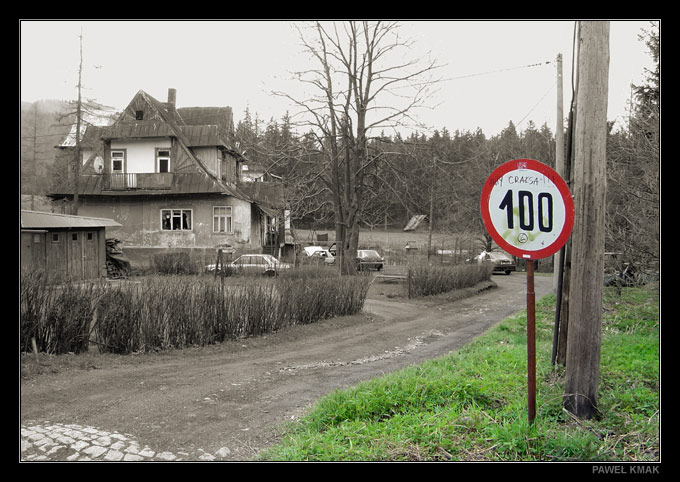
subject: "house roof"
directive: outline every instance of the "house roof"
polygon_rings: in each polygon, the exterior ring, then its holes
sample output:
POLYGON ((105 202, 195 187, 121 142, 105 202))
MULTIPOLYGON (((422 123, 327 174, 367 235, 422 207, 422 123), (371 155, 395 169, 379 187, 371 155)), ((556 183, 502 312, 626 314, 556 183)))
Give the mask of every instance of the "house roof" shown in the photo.
MULTIPOLYGON (((106 175, 97 174, 80 176, 79 196, 139 196, 161 194, 174 195, 216 193, 228 194, 243 200, 248 200, 248 196, 244 193, 221 183, 201 172, 187 172, 183 173, 172 173, 169 184, 164 186, 153 189, 108 189, 106 175)), ((50 193, 50 197, 73 196, 72 188, 65 184, 59 192, 50 193)))
POLYGON ((402 230, 407 231, 412 231, 416 230, 427 216, 425 215, 414 215, 410 220, 406 227, 402 230))
POLYGON ((21 210, 21 229, 28 229, 65 228, 88 228, 121 226, 121 224, 111 219, 93 217, 70 215, 37 211, 21 210))
POLYGON ((233 128, 233 115, 231 107, 185 107, 183 108, 176 108, 177 112, 185 125, 218 125, 230 132, 233 128))
MULTIPOLYGON (((102 128, 111 125, 113 121, 107 111, 102 110, 95 113, 84 113, 82 117, 82 122, 80 127, 81 139, 81 143, 85 144, 90 143, 97 138, 100 133, 102 128)), ((76 122, 71 127, 70 131, 57 147, 65 148, 66 147, 75 147, 76 134, 76 122)))
MULTIPOLYGON (((232 111, 230 107, 187 108, 175 109, 174 101, 166 103, 159 101, 140 89, 112 126, 104 127, 100 135, 101 139, 149 138, 154 137, 175 137, 179 148, 192 160, 199 172, 183 173, 174 173, 171 186, 160 189, 122 190, 107 190, 102 177, 84 175, 80 183, 79 194, 86 195, 112 195, 182 194, 214 192, 221 192, 247 201, 252 202, 241 190, 224 183, 210 172, 190 147, 221 146, 234 155, 235 151, 229 147, 228 138, 233 129, 232 111), (147 120, 136 121, 135 111, 141 100, 153 109, 147 120)), ((63 192, 54 192, 53 196, 73 194, 65 187, 63 192)), ((243 160, 242 156, 238 155, 236 159, 243 160)))
POLYGON ((124 122, 104 128, 101 135, 102 139, 135 138, 158 137, 162 137, 175 136, 174 132, 167 123, 155 122, 132 123, 124 122))
POLYGON ((211 146, 222 146, 227 147, 227 142, 219 125, 197 125, 195 126, 180 126, 179 129, 186 137, 188 146, 192 147, 211 146))

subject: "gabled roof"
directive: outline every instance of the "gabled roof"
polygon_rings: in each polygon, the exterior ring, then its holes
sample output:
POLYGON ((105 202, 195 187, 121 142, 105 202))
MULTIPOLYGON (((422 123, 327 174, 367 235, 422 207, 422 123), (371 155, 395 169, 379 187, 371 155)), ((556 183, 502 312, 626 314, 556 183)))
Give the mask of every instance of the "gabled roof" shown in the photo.
POLYGON ((121 224, 111 219, 61 214, 36 211, 21 210, 21 229, 71 228, 110 227, 121 226, 121 224))
MULTIPOLYGON (((222 192, 246 201, 253 202, 244 193, 237 189, 224 183, 210 172, 189 147, 212 146, 222 146, 230 150, 225 136, 231 123, 231 108, 197 108, 177 109, 167 103, 159 101, 142 90, 140 90, 131 101, 115 123, 111 126, 104 129, 103 138, 108 139, 117 139, 131 137, 175 137, 178 141, 178 147, 193 161, 200 171, 200 175, 205 176, 207 181, 220 187, 222 192), (145 120, 136 121, 135 110, 141 104, 151 106, 151 112, 145 114, 145 120), (221 114, 229 115, 228 119, 203 125, 198 123, 207 119, 221 114)), ((176 179, 184 179, 184 177, 175 175, 176 179)), ((143 194, 153 194, 146 189, 143 194)))

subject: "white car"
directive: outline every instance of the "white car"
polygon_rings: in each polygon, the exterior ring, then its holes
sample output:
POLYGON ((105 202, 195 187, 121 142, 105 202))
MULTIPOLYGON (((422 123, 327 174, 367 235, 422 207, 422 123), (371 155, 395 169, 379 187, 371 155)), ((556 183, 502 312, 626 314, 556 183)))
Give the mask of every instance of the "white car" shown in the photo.
POLYGON ((494 264, 494 268, 493 271, 505 272, 508 276, 512 271, 516 271, 516 267, 512 259, 508 255, 503 252, 497 251, 483 251, 473 259, 479 263, 486 262, 490 262, 494 264))
MULTIPOLYGON (((291 267, 289 264, 280 262, 273 256, 266 254, 243 254, 227 265, 237 274, 250 273, 260 274, 268 276, 274 276, 279 270, 288 269, 291 267)), ((210 265, 205 268, 209 271, 215 271, 215 265, 210 265)))
POLYGON ((328 265, 334 263, 334 257, 329 250, 323 247, 319 246, 308 246, 303 248, 303 250, 306 255, 303 262, 309 264, 328 265))

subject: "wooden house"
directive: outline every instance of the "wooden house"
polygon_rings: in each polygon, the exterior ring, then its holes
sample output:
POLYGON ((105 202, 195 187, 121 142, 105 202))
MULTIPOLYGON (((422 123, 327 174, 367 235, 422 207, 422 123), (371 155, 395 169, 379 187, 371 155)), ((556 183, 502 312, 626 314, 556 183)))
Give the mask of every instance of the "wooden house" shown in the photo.
MULTIPOLYGON (((213 248, 217 246, 231 246, 235 252, 276 252, 272 247, 273 238, 266 234, 277 229, 285 207, 253 198, 239 187, 241 166, 247 160, 233 148, 233 120, 231 107, 204 107, 176 108, 176 89, 169 89, 167 102, 160 102, 141 89, 111 126, 95 128, 84 136, 94 136, 99 142, 87 151, 90 157, 82 159, 79 193, 79 214, 110 218, 121 224, 109 234, 122 241, 128 254, 134 248, 213 248)), ((72 186, 66 186, 50 195, 56 201, 73 200, 72 186)))
POLYGON ((22 270, 44 270, 51 278, 79 280, 100 278, 107 276, 106 259, 106 228, 120 228, 120 224, 110 219, 21 210, 20 261, 22 270))

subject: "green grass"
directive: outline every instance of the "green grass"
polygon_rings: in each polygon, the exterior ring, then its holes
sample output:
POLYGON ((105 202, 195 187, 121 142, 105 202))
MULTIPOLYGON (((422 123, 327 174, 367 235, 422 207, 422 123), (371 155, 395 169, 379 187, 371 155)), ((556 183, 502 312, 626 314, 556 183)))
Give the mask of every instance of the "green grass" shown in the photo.
POLYGON ((619 298, 613 290, 605 291, 600 385, 598 408, 601 416, 596 420, 577 420, 562 408, 564 367, 550 365, 555 297, 551 295, 539 300, 536 309, 537 331, 537 415, 533 426, 528 425, 526 399, 526 314, 522 312, 504 321, 489 333, 447 356, 399 371, 326 396, 300 421, 288 427, 281 443, 259 454, 260 460, 373 461, 437 461, 656 461, 659 456, 659 334, 658 293, 651 289, 629 288, 619 298))

